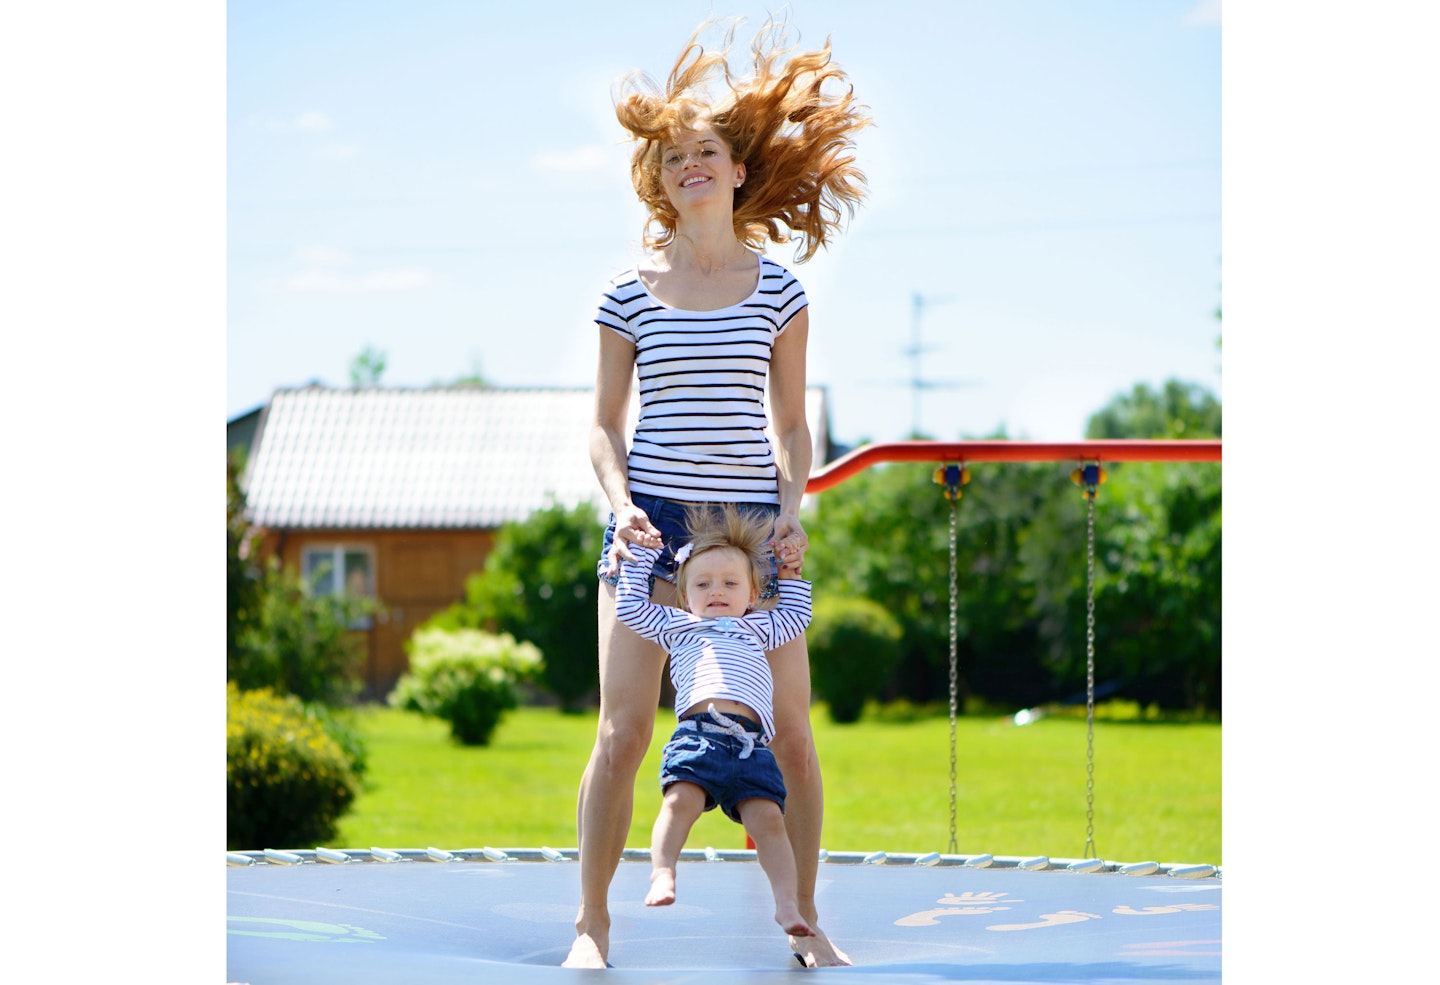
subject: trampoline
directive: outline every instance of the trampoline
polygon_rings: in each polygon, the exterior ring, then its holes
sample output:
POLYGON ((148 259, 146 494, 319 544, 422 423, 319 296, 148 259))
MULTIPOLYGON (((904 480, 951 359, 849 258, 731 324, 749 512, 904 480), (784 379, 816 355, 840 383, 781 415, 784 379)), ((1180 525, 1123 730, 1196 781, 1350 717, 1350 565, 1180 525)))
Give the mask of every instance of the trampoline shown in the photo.
MULTIPOLYGON (((797 974, 873 982, 1133 985, 1221 981, 1222 872, 1215 865, 960 855, 955 846, 955 690, 956 508, 969 471, 949 464, 933 474, 951 504, 951 825, 949 854, 823 853, 815 890, 823 929, 854 963, 848 968, 804 969, 798 964, 772 917, 774 900, 753 850, 686 849, 677 872, 678 900, 672 907, 644 907, 650 872, 648 850, 626 849, 611 886, 610 969, 587 971, 559 967, 569 951, 580 888, 576 851, 547 848, 272 850, 227 853, 227 982, 249 985, 328 985, 486 983, 533 985, 590 981, 621 985, 723 981, 759 985, 797 982, 797 974)), ((819 492, 880 461, 1074 461, 1080 465, 1070 478, 1085 489, 1089 533, 1091 622, 1087 629, 1087 717, 1093 725, 1093 546, 1096 491, 1106 461, 1220 461, 1219 441, 1119 441, 1066 443, 912 441, 860 448, 812 476, 806 491, 819 492)), ((1092 811, 1087 809, 1086 852, 1094 852, 1092 811)), ((1087 773, 1093 772, 1093 735, 1087 747, 1087 773)))
POLYGON ((686 850, 678 870, 679 899, 670 907, 648 908, 642 902, 649 880, 648 851, 628 849, 611 886, 611 969, 588 971, 560 968, 571 944, 579 877, 574 851, 503 849, 446 850, 402 850, 231 853, 227 857, 227 981, 252 985, 493 982, 543 984, 594 980, 629 985, 725 980, 749 983, 793 983, 802 974, 883 982, 1114 983, 1220 982, 1221 975, 1221 872, 1213 866, 952 855, 830 854, 821 863, 816 892, 825 931, 855 962, 848 968, 802 969, 773 921, 770 889, 752 851, 686 850))

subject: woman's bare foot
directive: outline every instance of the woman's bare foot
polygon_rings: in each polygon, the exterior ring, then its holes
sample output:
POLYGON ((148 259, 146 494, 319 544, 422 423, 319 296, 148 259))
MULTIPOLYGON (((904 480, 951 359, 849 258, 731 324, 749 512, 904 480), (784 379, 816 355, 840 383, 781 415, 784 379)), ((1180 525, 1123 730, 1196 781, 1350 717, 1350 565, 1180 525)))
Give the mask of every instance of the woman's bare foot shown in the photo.
POLYGON ((810 923, 809 928, 812 932, 808 937, 791 932, 789 943, 793 951, 806 967, 829 967, 850 966, 852 963, 847 955, 833 944, 818 926, 810 923))
POLYGON ((603 969, 607 967, 605 950, 608 945, 608 938, 603 944, 590 934, 580 933, 576 938, 566 960, 562 963, 562 967, 577 968, 603 969))
POLYGON ((675 879, 675 873, 673 869, 656 868, 652 872, 650 889, 644 901, 646 906, 664 906, 673 904, 676 898, 675 879))

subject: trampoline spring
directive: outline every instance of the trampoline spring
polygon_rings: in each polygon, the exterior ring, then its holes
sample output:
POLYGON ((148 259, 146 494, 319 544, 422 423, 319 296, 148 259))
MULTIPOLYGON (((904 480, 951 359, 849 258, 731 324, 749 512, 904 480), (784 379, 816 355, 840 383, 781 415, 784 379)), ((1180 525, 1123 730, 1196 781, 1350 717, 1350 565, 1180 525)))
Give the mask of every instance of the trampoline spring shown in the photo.
POLYGON ((251 856, 242 853, 232 852, 227 852, 226 857, 227 865, 232 866, 251 866, 255 864, 255 859, 251 856))
POLYGON ((707 862, 719 862, 724 860, 720 853, 714 847, 708 846, 704 850, 704 856, 707 862))
POLYGON ((372 846, 369 850, 372 857, 381 862, 398 862, 403 860, 403 856, 396 852, 386 849, 372 846))
POLYGON ((427 847, 424 854, 430 859, 435 861, 444 862, 454 861, 456 857, 453 853, 434 847, 427 847))
POLYGON ((993 855, 987 854, 972 856, 965 861, 964 865, 969 868, 984 868, 988 867, 993 863, 994 859, 993 855))
POLYGON ((1067 871, 1086 873, 1098 871, 1104 867, 1105 863, 1103 859, 1095 858, 1090 858, 1073 862, 1066 866, 1067 871))
POLYGON ((1048 868, 1050 864, 1050 860, 1046 857, 1042 856, 1019 860, 1016 864, 1017 868, 1024 871, 1040 871, 1048 868))
POLYGON ((297 865, 303 863, 303 859, 300 855, 290 852, 271 849, 266 848, 263 853, 267 860, 278 864, 289 865, 297 865))
POLYGON ((540 849, 542 856, 549 861, 554 862, 565 862, 570 861, 569 857, 559 850, 543 845, 540 849))
POLYGON ((315 854, 318 861, 334 864, 342 864, 352 862, 350 855, 344 852, 317 846, 315 850, 315 854))
POLYGON ((932 852, 920 856, 915 859, 913 864, 927 867, 937 865, 941 860, 941 854, 938 852, 932 852))
POLYGON ((1217 871, 1215 866, 1206 864, 1182 866, 1170 869, 1168 875, 1175 878, 1191 879, 1204 878, 1215 875, 1217 871))
POLYGON ((888 856, 886 852, 882 851, 877 851, 867 854, 863 859, 863 863, 872 865, 879 864, 884 864, 888 856))
POLYGON ((1158 862, 1150 861, 1145 861, 1126 864, 1119 867, 1117 871, 1123 875, 1134 876, 1145 876, 1150 875, 1158 871, 1160 867, 1158 862))
POLYGON ((481 849, 481 854, 487 859, 491 861, 497 862, 510 861, 509 855, 502 850, 486 846, 481 849))

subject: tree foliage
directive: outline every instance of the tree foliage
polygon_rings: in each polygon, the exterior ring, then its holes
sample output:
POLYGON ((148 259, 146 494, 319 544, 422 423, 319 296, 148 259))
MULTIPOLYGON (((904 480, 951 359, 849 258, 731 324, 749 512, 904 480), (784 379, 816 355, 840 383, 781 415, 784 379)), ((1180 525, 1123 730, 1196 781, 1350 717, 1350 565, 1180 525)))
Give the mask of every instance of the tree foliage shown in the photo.
POLYGON ((260 558, 257 536, 245 516, 245 500, 238 486, 235 462, 227 462, 227 678, 244 690, 269 688, 280 694, 291 694, 303 701, 342 707, 359 694, 363 655, 348 627, 374 607, 369 600, 345 596, 317 596, 297 573, 282 568, 277 558, 260 558))
POLYGON ((571 509, 557 503, 533 513, 524 521, 506 524, 500 530, 482 571, 467 579, 465 599, 429 619, 421 628, 474 628, 496 633, 507 633, 535 645, 543 656, 542 686, 557 698, 564 711, 578 711, 598 686, 597 580, 595 570, 603 535, 595 507, 587 503, 571 509))
MULTIPOLYGON (((977 464, 955 504, 957 683, 960 697, 1022 707, 1083 695, 1087 672, 1087 548, 1091 505, 1069 477, 1072 463, 977 464)), ((1096 680, 1122 696, 1165 707, 1220 710, 1220 472, 1218 464, 1112 464, 1094 502, 1096 680)), ((901 656, 888 695, 927 703, 947 695, 950 639, 949 559, 952 504, 930 477, 933 466, 894 464, 871 469, 820 495, 814 517, 806 522, 812 543, 806 566, 817 580, 817 601, 831 595, 869 598, 888 609, 902 625, 901 656)), ((1087 438, 1212 438, 1220 435, 1220 404, 1203 388, 1171 380, 1158 391, 1141 384, 1092 416, 1087 438)))
POLYGON ((869 599, 849 597, 822 598, 816 602, 807 637, 813 684, 816 692, 827 704, 830 718, 837 723, 858 722, 867 699, 881 697, 899 654, 899 644, 903 634, 900 624, 884 607, 869 599))

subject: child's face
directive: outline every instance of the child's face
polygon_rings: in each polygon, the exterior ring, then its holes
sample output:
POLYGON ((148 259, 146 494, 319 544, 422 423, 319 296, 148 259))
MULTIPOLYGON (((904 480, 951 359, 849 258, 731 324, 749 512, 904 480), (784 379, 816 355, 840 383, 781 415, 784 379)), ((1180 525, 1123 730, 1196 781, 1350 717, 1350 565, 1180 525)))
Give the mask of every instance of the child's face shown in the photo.
POLYGON ((709 550, 690 561, 686 567, 686 597, 690 613, 705 618, 717 618, 723 616, 743 616, 759 596, 751 581, 751 565, 741 551, 726 547, 709 550))

